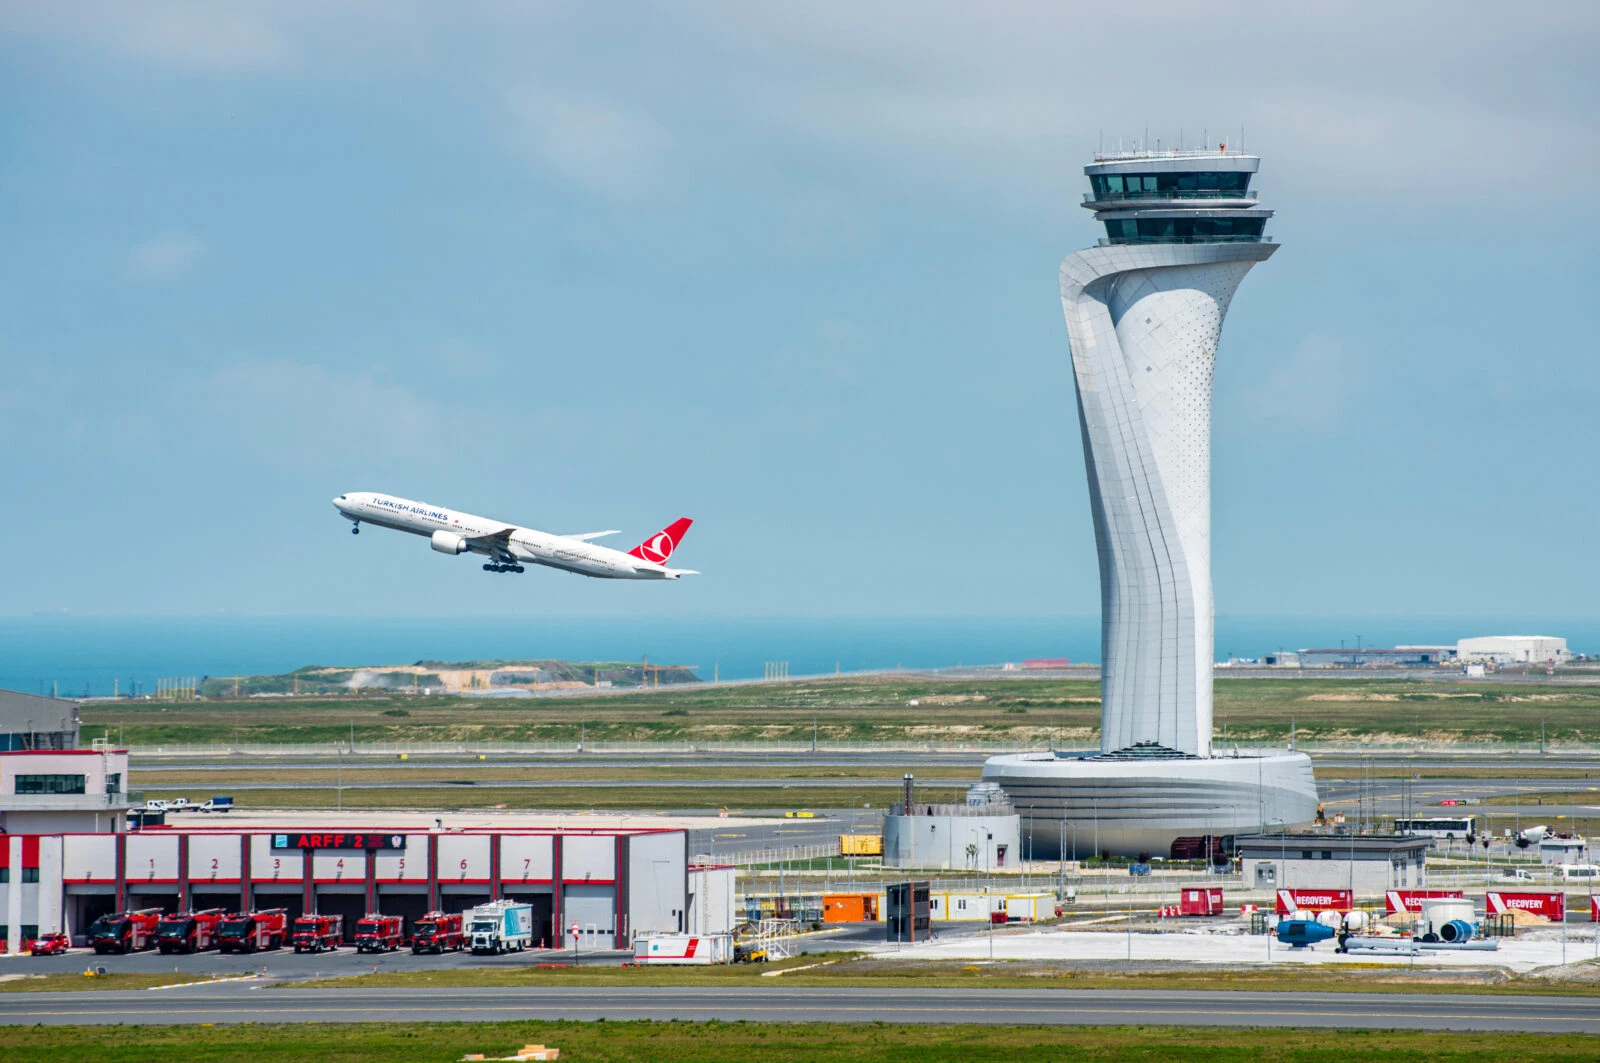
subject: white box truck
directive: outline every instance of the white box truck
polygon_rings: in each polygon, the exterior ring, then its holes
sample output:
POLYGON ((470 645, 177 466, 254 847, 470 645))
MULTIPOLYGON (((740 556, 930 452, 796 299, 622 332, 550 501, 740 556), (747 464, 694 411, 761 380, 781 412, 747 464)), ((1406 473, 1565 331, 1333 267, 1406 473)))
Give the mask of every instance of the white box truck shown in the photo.
POLYGON ((465 913, 464 922, 471 949, 475 955, 498 954, 509 951, 522 951, 532 943, 533 923, 532 907, 528 904, 502 900, 475 907, 465 913))

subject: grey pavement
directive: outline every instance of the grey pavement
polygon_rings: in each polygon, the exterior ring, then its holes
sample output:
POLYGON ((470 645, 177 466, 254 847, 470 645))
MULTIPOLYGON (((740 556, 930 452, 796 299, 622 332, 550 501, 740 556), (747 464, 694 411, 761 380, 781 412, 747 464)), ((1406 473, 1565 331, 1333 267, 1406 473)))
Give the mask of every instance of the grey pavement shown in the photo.
POLYGON ((709 987, 481 987, 467 988, 281 989, 239 982, 161 990, 0 994, 0 1024, 178 1024, 262 1022, 620 1020, 863 1022, 1083 1025, 1139 1024, 1143 1025, 1514 1031, 1600 1034, 1600 1009, 1593 998, 1443 994, 963 989, 747 986, 709 987))

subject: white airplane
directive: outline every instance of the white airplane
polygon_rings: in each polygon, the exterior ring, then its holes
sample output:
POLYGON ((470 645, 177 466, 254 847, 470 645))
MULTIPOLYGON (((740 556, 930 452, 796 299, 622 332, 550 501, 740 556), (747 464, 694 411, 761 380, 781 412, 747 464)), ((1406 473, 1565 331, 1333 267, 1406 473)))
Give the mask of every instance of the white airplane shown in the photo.
POLYGON ((593 544, 591 540, 618 533, 613 530, 574 535, 556 535, 410 500, 367 491, 339 495, 332 503, 343 516, 353 521, 352 534, 358 534, 363 523, 429 537, 433 550, 447 554, 477 553, 491 559, 482 566, 485 571, 524 573, 524 562, 598 578, 623 579, 676 579, 695 570, 667 568, 667 561, 693 522, 683 517, 627 552, 593 544))

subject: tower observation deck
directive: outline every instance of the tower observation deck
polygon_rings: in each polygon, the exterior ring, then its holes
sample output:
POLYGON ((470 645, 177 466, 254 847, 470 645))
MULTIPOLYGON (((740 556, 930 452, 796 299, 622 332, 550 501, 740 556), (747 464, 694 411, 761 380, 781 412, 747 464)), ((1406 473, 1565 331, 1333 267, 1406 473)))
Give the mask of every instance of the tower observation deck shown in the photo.
POLYGON ((1257 194, 1249 185, 1259 167, 1260 157, 1222 149, 1156 152, 1099 153, 1085 170, 1093 191, 1084 195, 1083 207, 1095 211, 1096 220, 1105 224, 1107 236, 1101 245, 1247 242, 1262 243, 1265 224, 1274 212, 1259 208, 1257 194))

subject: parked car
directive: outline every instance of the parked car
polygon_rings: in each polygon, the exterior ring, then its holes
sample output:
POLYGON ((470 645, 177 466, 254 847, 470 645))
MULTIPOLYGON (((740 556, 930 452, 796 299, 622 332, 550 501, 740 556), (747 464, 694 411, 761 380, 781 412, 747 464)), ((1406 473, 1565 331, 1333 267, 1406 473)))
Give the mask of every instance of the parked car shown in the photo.
POLYGON ((70 938, 64 933, 57 932, 42 935, 30 941, 23 943, 23 948, 35 956, 44 956, 65 954, 71 947, 70 938))

